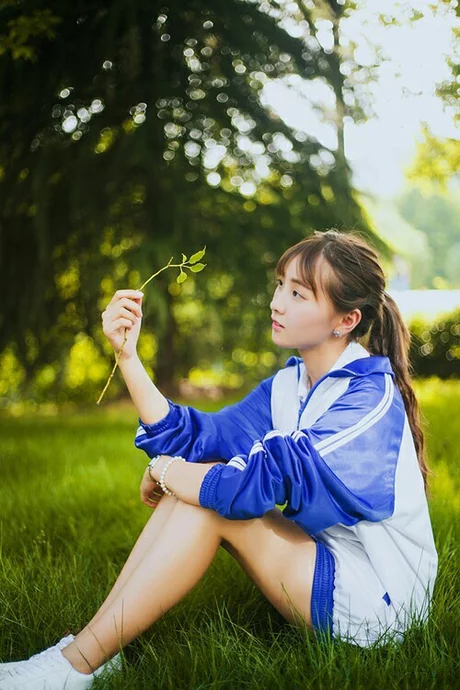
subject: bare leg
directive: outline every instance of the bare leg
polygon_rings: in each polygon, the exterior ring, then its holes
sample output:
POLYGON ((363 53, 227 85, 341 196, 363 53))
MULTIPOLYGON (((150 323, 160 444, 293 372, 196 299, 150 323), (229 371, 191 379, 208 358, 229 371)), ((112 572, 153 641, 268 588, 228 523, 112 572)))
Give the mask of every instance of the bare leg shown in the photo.
POLYGON ((92 627, 95 622, 107 609, 115 599, 118 593, 137 566, 160 534, 168 520, 177 502, 177 498, 165 494, 160 501, 145 525, 120 573, 116 581, 107 597, 95 615, 86 627, 92 627))
POLYGON ((178 602, 197 584, 212 562, 221 542, 222 517, 212 511, 177 500, 161 532, 152 545, 148 546, 140 560, 104 609, 94 617, 92 625, 88 624, 62 652, 74 667, 82 673, 90 673, 132 640, 148 628, 178 602))
MULTIPOLYGON (((177 502, 177 498, 164 494, 146 524, 111 590, 103 603, 86 627, 93 625, 95 621, 108 607, 114 600, 116 596, 129 577, 160 534, 177 502)), ((219 464, 219 461, 209 461, 207 464, 211 466, 215 464, 219 464)))

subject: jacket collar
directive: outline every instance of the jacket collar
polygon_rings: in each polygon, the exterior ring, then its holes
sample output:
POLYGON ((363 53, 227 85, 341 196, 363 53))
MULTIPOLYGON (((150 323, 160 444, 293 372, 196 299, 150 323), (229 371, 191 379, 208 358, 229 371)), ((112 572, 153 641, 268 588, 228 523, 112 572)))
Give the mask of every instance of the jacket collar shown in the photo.
MULTIPOLYGON (((320 381, 329 376, 335 377, 348 376, 363 376, 374 373, 388 373, 395 377, 388 357, 377 355, 371 355, 362 345, 355 341, 351 341, 347 346, 328 371, 320 380, 320 381)), ((297 394, 299 399, 303 401, 308 393, 306 368, 301 357, 295 357, 297 368, 298 387, 297 394)), ((292 358, 285 364, 288 365, 292 358)))

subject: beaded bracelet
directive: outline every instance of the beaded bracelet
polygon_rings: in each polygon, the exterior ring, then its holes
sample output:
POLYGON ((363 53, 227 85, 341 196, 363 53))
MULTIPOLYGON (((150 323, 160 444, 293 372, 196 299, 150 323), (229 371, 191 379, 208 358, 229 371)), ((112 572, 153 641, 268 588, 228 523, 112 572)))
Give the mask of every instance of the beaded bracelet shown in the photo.
POLYGON ((178 456, 174 456, 167 462, 162 471, 160 477, 159 482, 164 492, 169 495, 177 497, 175 493, 169 490, 166 486, 164 481, 165 475, 167 470, 174 461, 178 460, 186 462, 185 458, 178 456))
POLYGON ((148 464, 148 469, 149 475, 152 481, 156 482, 155 478, 153 476, 151 471, 162 456, 160 455, 156 455, 156 456, 152 458, 148 464))

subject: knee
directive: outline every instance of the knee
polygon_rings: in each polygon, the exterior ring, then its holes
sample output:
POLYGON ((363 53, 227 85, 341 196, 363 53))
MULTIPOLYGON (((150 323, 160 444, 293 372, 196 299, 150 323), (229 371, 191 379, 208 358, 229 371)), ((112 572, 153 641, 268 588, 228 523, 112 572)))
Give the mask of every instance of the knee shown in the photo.
POLYGON ((197 513, 202 513, 207 516, 211 519, 219 519, 220 517, 216 511, 203 507, 203 506, 190 503, 178 497, 172 497, 167 495, 167 498, 173 500, 177 506, 177 510, 189 511, 197 513))

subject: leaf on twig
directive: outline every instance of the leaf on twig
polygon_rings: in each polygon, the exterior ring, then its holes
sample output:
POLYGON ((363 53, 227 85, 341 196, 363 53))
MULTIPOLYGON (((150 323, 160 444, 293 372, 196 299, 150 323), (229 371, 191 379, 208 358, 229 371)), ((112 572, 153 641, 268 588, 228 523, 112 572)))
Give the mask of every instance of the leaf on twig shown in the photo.
POLYGON ((176 279, 178 284, 179 283, 183 283, 187 278, 187 274, 183 272, 181 272, 179 276, 176 279))
POLYGON ((197 252, 190 257, 189 262, 190 264, 194 264, 200 260, 204 255, 206 250, 206 244, 205 247, 201 250, 197 252))
POLYGON ((203 270, 207 264, 199 263, 194 264, 196 265, 190 266, 190 270, 195 273, 199 272, 203 270))

